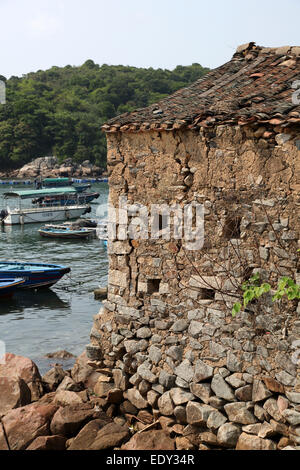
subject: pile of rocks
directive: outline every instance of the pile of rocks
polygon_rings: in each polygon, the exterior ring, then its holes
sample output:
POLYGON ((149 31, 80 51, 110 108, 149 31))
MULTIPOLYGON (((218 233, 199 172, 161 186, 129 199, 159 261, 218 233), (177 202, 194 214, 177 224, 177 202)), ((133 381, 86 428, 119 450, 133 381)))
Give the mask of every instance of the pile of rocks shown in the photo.
MULTIPOLYGON (((161 371, 158 381, 154 380, 146 364, 139 370, 139 379, 128 376, 123 370, 103 368, 97 362, 89 361, 85 352, 77 358, 73 369, 65 371, 58 363, 42 377, 34 363, 29 359, 6 353, 4 364, 0 365, 0 450, 101 450, 106 449, 145 450, 195 450, 224 449, 253 450, 300 449, 300 390, 285 393, 283 385, 268 376, 259 381, 248 373, 233 373, 225 367, 213 368, 200 361, 190 382, 190 391, 175 386, 175 377, 161 371)), ((183 363, 181 369, 186 380, 189 372, 188 364, 183 363)))
MULTIPOLYGON (((15 170, 9 173, 10 177, 21 178, 51 177, 86 177, 99 176, 103 173, 101 168, 93 164, 88 160, 81 163, 74 162, 71 158, 67 158, 64 162, 60 164, 56 156, 39 157, 21 168, 22 169, 15 170)), ((9 175, 2 174, 0 176, 5 177, 9 175)))

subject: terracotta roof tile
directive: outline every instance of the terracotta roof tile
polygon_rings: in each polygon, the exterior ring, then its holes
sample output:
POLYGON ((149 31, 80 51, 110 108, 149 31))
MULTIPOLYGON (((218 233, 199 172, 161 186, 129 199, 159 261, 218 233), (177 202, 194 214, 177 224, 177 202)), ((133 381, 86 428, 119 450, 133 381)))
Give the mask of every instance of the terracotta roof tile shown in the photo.
POLYGON ((182 89, 153 105, 117 116, 109 121, 102 127, 104 131, 109 132, 147 131, 151 129, 164 130, 178 129, 185 126, 190 128, 205 127, 218 124, 231 123, 247 124, 249 122, 268 122, 275 125, 291 122, 299 122, 300 114, 300 106, 293 103, 292 96, 295 91, 292 87, 293 82, 300 79, 300 47, 266 48, 258 47, 253 43, 249 43, 238 48, 231 61, 211 71, 188 87, 182 89))

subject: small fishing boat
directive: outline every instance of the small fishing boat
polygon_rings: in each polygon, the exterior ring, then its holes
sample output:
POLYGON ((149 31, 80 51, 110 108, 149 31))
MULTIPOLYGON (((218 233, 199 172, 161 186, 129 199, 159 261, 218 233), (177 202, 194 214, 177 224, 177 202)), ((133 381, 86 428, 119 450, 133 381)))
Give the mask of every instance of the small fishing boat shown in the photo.
POLYGON ((0 278, 0 298, 9 297, 11 297, 17 289, 19 287, 23 284, 24 284, 25 280, 22 278, 0 278))
POLYGON ((55 188, 71 186, 79 193, 86 191, 87 189, 91 187, 91 183, 83 184, 74 184, 73 180, 69 178, 65 177, 59 177, 57 178, 46 178, 42 180, 41 184, 42 188, 55 188))
POLYGON ((7 206, 7 210, 0 214, 0 217, 5 225, 10 225, 43 222, 58 221, 80 217, 82 215, 91 211, 90 205, 84 204, 79 204, 69 205, 67 202, 69 196, 77 193, 74 188, 51 188, 46 190, 16 191, 10 191, 3 194, 5 199, 12 198, 18 198, 19 203, 19 207, 13 209, 7 206), (64 205, 60 206, 34 207, 36 208, 21 207, 22 200, 31 199, 35 197, 55 196, 63 194, 66 201, 64 205))
POLYGON ((61 206, 70 205, 83 204, 87 204, 99 197, 99 193, 95 192, 86 192, 80 193, 76 192, 68 195, 60 194, 62 195, 42 196, 32 200, 32 203, 38 205, 38 207, 61 206))
POLYGON ((71 269, 68 267, 60 265, 36 263, 25 263, 10 261, 5 262, 0 262, 0 278, 3 279, 21 278, 25 281, 17 288, 32 288, 49 287, 53 285, 62 278, 64 274, 69 273, 71 269))
POLYGON ((71 225, 68 227, 44 227, 38 230, 39 234, 43 237, 53 238, 66 239, 64 240, 73 239, 84 239, 93 237, 93 233, 91 230, 83 228, 74 229, 71 225))

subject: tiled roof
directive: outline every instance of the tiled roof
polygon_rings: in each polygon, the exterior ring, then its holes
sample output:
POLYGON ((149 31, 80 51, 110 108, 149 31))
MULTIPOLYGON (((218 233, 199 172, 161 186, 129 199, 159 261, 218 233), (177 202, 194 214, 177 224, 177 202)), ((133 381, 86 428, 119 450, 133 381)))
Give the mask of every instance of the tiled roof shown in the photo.
POLYGON ((236 123, 241 125, 254 122, 269 123, 273 125, 286 125, 300 122, 300 105, 293 103, 293 94, 297 90, 291 86, 298 79, 300 88, 300 47, 261 48, 253 43, 249 43, 238 48, 231 61, 211 71, 188 87, 179 90, 173 94, 153 105, 117 116, 106 123, 102 128, 106 132, 117 132, 144 131, 152 129, 159 130, 170 130, 185 127, 194 128, 207 127, 219 124, 236 123))

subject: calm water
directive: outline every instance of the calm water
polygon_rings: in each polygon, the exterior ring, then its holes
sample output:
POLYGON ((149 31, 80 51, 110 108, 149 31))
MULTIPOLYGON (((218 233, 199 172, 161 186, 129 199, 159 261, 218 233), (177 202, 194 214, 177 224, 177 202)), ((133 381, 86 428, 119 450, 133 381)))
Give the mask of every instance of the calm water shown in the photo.
MULTIPOLYGON (((42 373, 49 368, 50 364, 56 361, 66 366, 66 362, 59 359, 48 360, 43 357, 46 353, 64 349, 75 355, 80 354, 89 342, 89 335, 93 321, 93 315, 98 313, 101 303, 94 300, 93 290, 100 285, 104 287, 107 283, 107 273, 108 265, 106 248, 100 239, 66 241, 42 238, 37 231, 42 224, 27 224, 23 226, 3 227, 0 231, 0 260, 28 261, 61 264, 71 267, 71 273, 65 276, 55 285, 50 289, 19 292, 10 300, 0 300, 0 339, 6 343, 6 351, 29 357, 36 362, 42 373)), ((95 218, 98 204, 106 204, 108 195, 108 185, 104 183, 92 184, 91 190, 101 193, 96 203, 91 203, 92 213, 85 217, 95 218)), ((9 190, 9 186, 0 186, 0 201, 3 206, 2 193, 9 190)), ((13 189, 31 189, 31 186, 22 187, 18 186, 13 189)))

